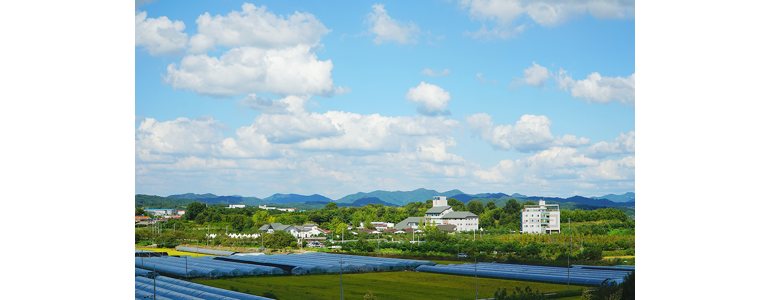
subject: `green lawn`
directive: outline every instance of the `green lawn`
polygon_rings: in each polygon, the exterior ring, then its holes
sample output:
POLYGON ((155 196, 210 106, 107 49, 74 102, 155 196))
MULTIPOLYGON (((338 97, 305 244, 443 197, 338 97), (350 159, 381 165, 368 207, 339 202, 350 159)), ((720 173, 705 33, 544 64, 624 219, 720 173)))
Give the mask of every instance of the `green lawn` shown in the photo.
MULTIPOLYGON (((394 271, 388 272, 353 274, 343 274, 342 278, 346 299, 362 299, 369 289, 379 300, 396 299, 473 299, 475 295, 475 286, 474 277, 448 275, 419 272, 394 271)), ((339 299, 340 275, 330 274, 320 275, 256 277, 193 280, 197 283, 258 295, 270 290, 281 300, 290 299, 339 299)), ((498 287, 513 290, 516 286, 523 288, 528 285, 533 289, 542 292, 548 292, 567 291, 566 285, 552 284, 483 278, 478 278, 479 298, 491 298, 498 287)), ((573 289, 581 288, 573 285, 573 289)))

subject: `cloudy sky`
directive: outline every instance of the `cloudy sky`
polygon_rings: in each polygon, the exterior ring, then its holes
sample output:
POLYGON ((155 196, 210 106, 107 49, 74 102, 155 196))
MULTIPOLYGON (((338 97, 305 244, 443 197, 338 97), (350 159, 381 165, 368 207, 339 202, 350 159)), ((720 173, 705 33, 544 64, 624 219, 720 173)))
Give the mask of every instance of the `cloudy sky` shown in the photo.
POLYGON ((464 0, 456 1, 337 1, 330 3, 315 1, 158 1, 135 1, 135 193, 165 195, 190 192, 265 197, 276 193, 321 194, 335 199, 358 191, 432 189, 440 190, 459 189, 467 193, 498 192, 548 196, 592 196, 635 191, 635 1, 464 0))

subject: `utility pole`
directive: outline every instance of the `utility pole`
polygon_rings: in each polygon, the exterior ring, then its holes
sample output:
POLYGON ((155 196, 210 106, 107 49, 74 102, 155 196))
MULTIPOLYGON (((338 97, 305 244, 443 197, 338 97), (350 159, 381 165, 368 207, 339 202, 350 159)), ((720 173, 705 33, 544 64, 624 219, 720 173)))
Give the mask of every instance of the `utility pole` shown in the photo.
POLYGON ((207 228, 207 237, 206 235, 207 239, 207 244, 206 244, 208 247, 208 241, 210 234, 210 225, 208 225, 207 228))

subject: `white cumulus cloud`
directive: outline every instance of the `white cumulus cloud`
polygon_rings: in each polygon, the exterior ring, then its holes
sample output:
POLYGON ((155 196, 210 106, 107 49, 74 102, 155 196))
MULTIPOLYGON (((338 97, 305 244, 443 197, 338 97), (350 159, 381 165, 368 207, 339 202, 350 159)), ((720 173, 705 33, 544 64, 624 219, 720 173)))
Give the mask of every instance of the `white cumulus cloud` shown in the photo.
POLYGON ((571 19, 580 17, 588 13, 597 18, 604 19, 626 19, 633 18, 635 13, 634 6, 634 1, 620 0, 587 0, 565 1, 539 0, 459 0, 460 9, 467 10, 471 19, 494 24, 493 29, 487 29, 486 23, 482 23, 482 28, 473 33, 467 33, 475 38, 490 38, 508 39, 514 37, 524 31, 524 24, 516 26, 513 22, 526 13, 534 22, 542 26, 552 27, 563 23, 571 19))
POLYGON ((614 142, 609 142, 601 141, 591 146, 584 150, 584 154, 589 157, 600 159, 612 155, 618 155, 635 154, 635 131, 629 131, 627 135, 621 132, 614 142))
POLYGON ((331 60, 322 61, 318 60, 316 55, 310 51, 310 46, 300 45, 294 47, 267 50, 253 47, 246 47, 234 48, 226 52, 219 58, 202 55, 190 55, 183 58, 179 65, 173 63, 167 67, 167 73, 162 81, 175 89, 191 90, 201 95, 216 97, 230 97, 247 93, 266 92, 281 95, 293 95, 308 94, 324 96, 330 96, 340 91, 333 86, 331 75, 333 67, 331 60))
POLYGON ((373 41, 378 45, 387 41, 394 41, 401 44, 417 43, 419 39, 418 35, 420 32, 419 26, 411 22, 405 22, 393 19, 387 13, 383 4, 374 4, 372 7, 373 11, 367 15, 365 22, 369 24, 369 28, 368 31, 376 35, 373 41))
POLYGON ((258 96, 252 93, 237 101, 238 105, 270 114, 297 114, 307 112, 306 106, 309 102, 309 97, 301 97, 290 95, 284 98, 276 100, 258 96))
POLYGON ((139 149, 146 150, 156 153, 191 154, 206 154, 210 152, 213 144, 219 143, 222 139, 220 130, 225 126, 210 117, 203 117, 192 120, 182 117, 171 121, 159 122, 153 118, 145 118, 136 130, 135 144, 139 149))
POLYGON ((509 125, 501 125, 495 126, 490 116, 484 113, 480 113, 466 117, 466 121, 470 128, 473 134, 479 136, 486 141, 496 149, 507 150, 514 148, 518 151, 523 152, 527 152, 546 149, 553 146, 576 147, 590 145, 590 140, 584 137, 578 138, 572 135, 566 135, 558 137, 554 137, 550 131, 550 127, 552 123, 546 116, 524 115, 513 126, 509 125))
POLYGON ((583 177, 587 180, 635 180, 635 156, 629 156, 618 160, 606 160, 601 162, 597 165, 587 169, 587 174, 583 177))
POLYGON ((445 69, 441 72, 435 71, 427 68, 423 70, 419 73, 421 74, 433 77, 440 76, 445 76, 450 74, 451 73, 449 69, 445 69))
POLYGON ((544 67, 539 65, 533 61, 532 66, 528 68, 523 71, 524 77, 524 81, 527 85, 535 87, 543 87, 550 76, 548 69, 544 67))
POLYGON ((620 77, 602 77, 598 72, 594 72, 588 75, 586 79, 576 81, 569 76, 566 71, 560 69, 559 74, 556 78, 558 85, 558 89, 566 91, 568 89, 573 97, 585 99, 590 103, 602 103, 607 104, 613 101, 635 107, 635 72, 626 78, 620 77))
POLYGON ((225 16, 217 15, 212 17, 208 12, 199 16, 196 22, 198 26, 198 33, 190 38, 190 53, 205 53, 219 45, 231 47, 251 46, 266 49, 275 49, 305 45, 314 46, 320 43, 321 36, 330 32, 313 14, 296 12, 285 17, 276 15, 264 6, 257 7, 250 3, 243 3, 241 12, 233 11, 225 16))
POLYGON ((188 39, 187 34, 182 32, 185 28, 185 24, 181 21, 171 21, 165 16, 157 18, 147 18, 147 12, 141 11, 137 11, 135 15, 135 46, 144 48, 152 56, 164 55, 169 56, 178 56, 182 54, 187 45, 188 39))
POLYGON ((344 132, 339 129, 333 124, 331 119, 322 114, 313 112, 293 115, 262 114, 255 119, 252 126, 257 131, 264 135, 270 143, 294 143, 305 140, 312 139, 319 139, 327 137, 340 135, 344 132))
POLYGON ((407 99, 414 103, 420 104, 422 105, 417 107, 417 111, 421 114, 430 116, 441 115, 448 115, 452 113, 445 109, 449 101, 451 100, 450 93, 437 86, 423 82, 422 82, 416 87, 410 88, 405 97, 407 99))

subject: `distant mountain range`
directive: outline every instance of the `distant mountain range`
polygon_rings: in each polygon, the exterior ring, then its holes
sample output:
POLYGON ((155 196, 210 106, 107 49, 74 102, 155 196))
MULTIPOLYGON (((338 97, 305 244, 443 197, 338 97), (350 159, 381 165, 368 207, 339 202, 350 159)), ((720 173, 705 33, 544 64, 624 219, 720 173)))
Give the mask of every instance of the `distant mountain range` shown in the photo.
POLYGON ((592 198, 599 199, 603 198, 614 202, 634 202, 635 200, 635 193, 633 192, 628 192, 622 195, 620 195, 610 194, 599 197, 590 197, 592 198))
POLYGON ((392 205, 397 205, 402 206, 412 202, 423 202, 430 199, 434 196, 451 196, 464 193, 459 190, 453 190, 441 193, 434 190, 430 190, 421 188, 411 191, 380 191, 382 190, 366 193, 361 192, 343 197, 341 199, 334 201, 337 203, 352 203, 358 200, 366 197, 377 198, 384 202, 389 203, 392 205))
MULTIPOLYGON (((367 193, 361 192, 349 195, 336 200, 317 194, 307 196, 295 194, 275 194, 269 197, 262 199, 255 197, 243 197, 238 195, 226 196, 219 196, 210 193, 204 194, 197 194, 191 193, 167 196, 168 198, 185 199, 188 204, 192 200, 212 204, 243 204, 254 206, 267 204, 288 206, 320 207, 332 202, 337 203, 338 206, 357 207, 364 206, 368 204, 382 204, 386 206, 403 206, 411 202, 423 202, 437 195, 456 199, 466 204, 470 201, 477 200, 483 203, 494 201, 499 206, 512 198, 518 199, 519 202, 544 200, 553 203, 574 203, 574 207, 635 207, 635 192, 630 192, 620 195, 610 194, 599 197, 592 197, 574 196, 567 198, 531 196, 515 193, 509 195, 501 192, 493 193, 468 194, 456 189, 444 192, 421 188, 411 191, 375 191, 367 193)), ((166 197, 154 196, 152 203, 162 203, 161 199, 166 197)), ((146 195, 142 195, 142 204, 148 204, 149 199, 146 195)), ((183 203, 175 200, 166 201, 178 206, 183 203)))
POLYGON ((295 203, 318 202, 323 202, 327 203, 332 202, 332 199, 321 195, 316 194, 308 196, 293 194, 275 194, 262 200, 266 202, 282 204, 295 203))
POLYGON ((167 198, 179 198, 198 201, 203 202, 209 204, 245 204, 251 206, 255 206, 267 204, 267 202, 255 197, 243 197, 238 195, 226 196, 218 196, 210 193, 204 194, 198 194, 186 193, 188 194, 175 195, 171 195, 167 198))

